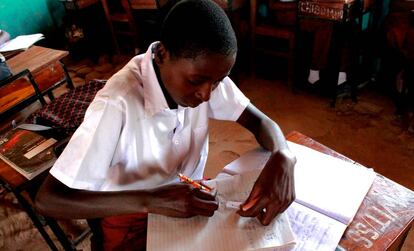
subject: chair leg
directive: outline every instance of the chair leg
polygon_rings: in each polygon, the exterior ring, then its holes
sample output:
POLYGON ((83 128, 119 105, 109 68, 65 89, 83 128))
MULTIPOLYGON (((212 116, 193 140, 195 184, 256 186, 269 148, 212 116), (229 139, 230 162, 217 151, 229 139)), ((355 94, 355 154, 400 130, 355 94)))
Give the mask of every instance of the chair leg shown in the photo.
POLYGON ((40 233, 52 251, 57 251, 58 249, 46 231, 43 225, 29 203, 19 192, 12 190, 11 190, 21 205, 32 221, 33 223, 40 233))
POLYGON ((113 45, 114 43, 116 53, 119 54, 120 54, 120 50, 119 45, 117 40, 115 31, 111 18, 111 14, 109 8, 109 6, 107 0, 101 0, 102 6, 104 10, 105 14, 112 37, 113 45))
POLYGON ((55 235, 58 239, 65 251, 75 251, 76 249, 68 239, 67 237, 56 221, 56 220, 46 217, 45 218, 45 219, 47 223, 52 230, 55 235))
POLYGON ((74 86, 70 76, 67 69, 65 65, 61 60, 60 62, 61 66, 64 71, 65 78, 67 83, 68 88, 71 90, 75 89, 74 88, 74 86))

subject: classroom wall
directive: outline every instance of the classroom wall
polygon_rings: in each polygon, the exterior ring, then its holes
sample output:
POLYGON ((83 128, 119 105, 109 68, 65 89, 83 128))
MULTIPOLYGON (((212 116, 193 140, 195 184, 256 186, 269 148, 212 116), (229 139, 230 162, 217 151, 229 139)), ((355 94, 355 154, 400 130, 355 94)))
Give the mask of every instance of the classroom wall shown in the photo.
POLYGON ((60 1, 56 0, 0 0, 0 29, 7 31, 11 36, 13 38, 19 35, 35 33, 52 34, 61 26, 65 12, 63 5, 60 1))

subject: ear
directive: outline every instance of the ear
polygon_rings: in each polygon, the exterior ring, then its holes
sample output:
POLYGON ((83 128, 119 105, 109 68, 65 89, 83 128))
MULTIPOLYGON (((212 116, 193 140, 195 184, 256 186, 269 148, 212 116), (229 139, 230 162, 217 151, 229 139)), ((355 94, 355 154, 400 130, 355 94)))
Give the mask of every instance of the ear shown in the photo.
POLYGON ((169 52, 165 47, 161 41, 156 48, 155 53, 155 57, 154 59, 157 65, 159 66, 166 62, 167 59, 168 61, 170 54, 169 56, 169 52))

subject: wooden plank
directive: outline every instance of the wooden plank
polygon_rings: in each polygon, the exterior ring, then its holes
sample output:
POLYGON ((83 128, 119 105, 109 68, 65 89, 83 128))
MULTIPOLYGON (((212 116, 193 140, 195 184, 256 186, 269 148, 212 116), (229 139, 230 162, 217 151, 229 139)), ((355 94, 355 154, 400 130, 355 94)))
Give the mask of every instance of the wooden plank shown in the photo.
POLYGON ((141 10, 148 9, 157 9, 156 1, 154 0, 130 0, 130 3, 131 9, 141 10))
POLYGON ((40 72, 34 76, 35 81, 42 92, 48 89, 57 83, 65 78, 64 71, 62 67, 59 62, 54 62, 56 63, 50 64, 40 72))
POLYGON ((35 94, 35 90, 29 81, 25 78, 21 78, 16 80, 11 83, 1 87, 0 90, 0 114, 6 111, 20 103, 35 94))

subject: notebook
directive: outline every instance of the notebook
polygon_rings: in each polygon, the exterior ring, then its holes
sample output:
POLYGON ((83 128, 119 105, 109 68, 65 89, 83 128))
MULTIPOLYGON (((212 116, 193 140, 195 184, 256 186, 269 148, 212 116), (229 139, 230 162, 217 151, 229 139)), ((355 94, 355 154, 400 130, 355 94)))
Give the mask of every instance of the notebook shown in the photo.
MULTIPOLYGON (((346 228, 352 221, 376 176, 375 172, 371 169, 324 154, 304 146, 288 141, 289 148, 295 153, 297 160, 295 168, 295 182, 296 200, 286 211, 291 226, 296 238, 296 246, 294 250, 335 250, 346 228)), ((221 175, 242 173, 256 168, 261 169, 269 157, 270 153, 262 149, 255 149, 243 155, 226 166, 221 175)))
POLYGON ((295 167, 295 181, 296 199, 288 209, 271 223, 272 229, 261 229, 256 219, 245 219, 233 214, 230 218, 219 210, 229 204, 241 202, 247 197, 256 178, 269 157, 269 152, 259 149, 248 152, 226 166, 221 174, 213 181, 219 192, 220 205, 219 209, 212 218, 198 217, 187 219, 178 219, 156 215, 149 215, 147 245, 147 250, 294 250, 335 250, 346 228, 351 222, 370 187, 376 175, 373 171, 362 166, 344 161, 288 141, 290 149, 297 155, 297 163, 295 167), (243 230, 250 228, 238 222, 244 220, 256 220, 256 225, 252 232, 247 234, 253 241, 249 240, 243 230), (273 243, 254 242, 267 236, 272 236, 277 239, 268 238, 273 243), (244 189, 236 189, 233 184, 238 184, 244 189), (228 236, 234 236, 234 241, 228 236), (224 194, 224 199, 220 198, 224 194))

